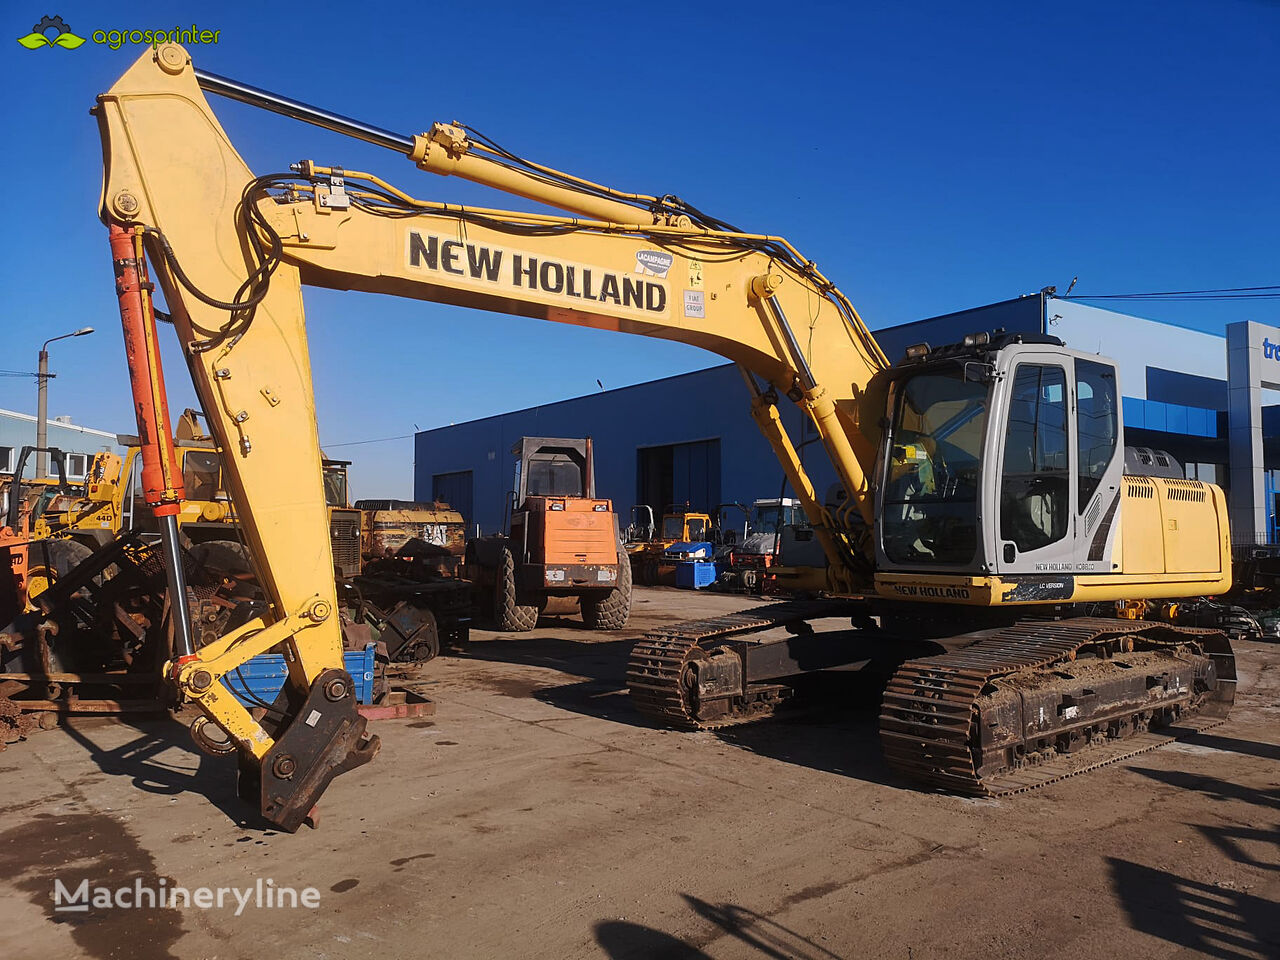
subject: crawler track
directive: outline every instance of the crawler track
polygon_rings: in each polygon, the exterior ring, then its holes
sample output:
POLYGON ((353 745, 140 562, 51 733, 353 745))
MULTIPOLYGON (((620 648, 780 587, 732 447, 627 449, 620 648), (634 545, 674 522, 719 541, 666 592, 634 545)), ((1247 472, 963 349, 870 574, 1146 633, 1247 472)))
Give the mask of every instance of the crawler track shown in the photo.
POLYGON ((882 743, 889 766, 918 782, 952 792, 998 796, 1026 791, 1133 756, 1225 720, 1236 692, 1234 659, 1227 636, 1218 630, 1176 627, 1150 622, 1084 618, 1057 622, 1025 622, 992 633, 972 645, 944 655, 909 661, 898 670, 886 689, 880 721, 882 743))
MULTIPOLYGON (((1147 751, 1225 721, 1234 699, 1237 674, 1228 636, 1219 630, 1093 617, 1060 621, 1034 621, 972 635, 972 643, 945 654, 907 661, 896 671, 885 691, 880 721, 882 748, 890 766, 916 783, 954 793, 999 796, 1028 791, 1147 751)), ((694 663, 715 656, 720 646, 751 641, 752 635, 779 627, 800 631, 807 620, 849 616, 857 603, 831 600, 783 602, 714 618, 679 623, 647 634, 634 647, 626 673, 632 704, 656 723, 681 729, 713 729, 769 717, 791 691, 777 682, 748 684, 743 694, 732 698, 727 712, 702 712, 694 663)), ((711 701, 716 711, 724 711, 725 699, 711 701)))
POLYGON ((709 729, 760 719, 771 714, 786 695, 786 689, 775 684, 759 685, 733 705, 732 714, 713 718, 699 717, 688 664, 704 657, 719 643, 732 639, 742 639, 769 629, 799 625, 809 620, 850 615, 858 605, 857 601, 818 600, 776 603, 718 617, 683 622, 648 633, 638 641, 628 662, 627 681, 632 703, 640 713, 661 724, 683 729, 709 729))

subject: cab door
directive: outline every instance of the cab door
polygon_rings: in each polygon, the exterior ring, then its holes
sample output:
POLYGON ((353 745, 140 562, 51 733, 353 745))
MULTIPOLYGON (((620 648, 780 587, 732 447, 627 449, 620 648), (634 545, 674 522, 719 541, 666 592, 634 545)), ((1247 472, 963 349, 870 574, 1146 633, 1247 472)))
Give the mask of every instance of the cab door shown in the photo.
POLYGON ((1076 442, 1076 535, 1075 570, 1077 574, 1110 573, 1119 568, 1116 550, 1120 525, 1121 484, 1124 464, 1123 426, 1120 410, 1118 372, 1113 364, 1101 358, 1075 357, 1074 361, 1076 442))
POLYGON ((997 434, 999 470, 994 520, 997 570, 1002 574, 1068 574, 1074 569, 1076 490, 1074 480, 1075 426, 1072 411, 1074 377, 1071 358, 1060 353, 1020 351, 1004 382, 1005 394, 1003 434, 997 434))

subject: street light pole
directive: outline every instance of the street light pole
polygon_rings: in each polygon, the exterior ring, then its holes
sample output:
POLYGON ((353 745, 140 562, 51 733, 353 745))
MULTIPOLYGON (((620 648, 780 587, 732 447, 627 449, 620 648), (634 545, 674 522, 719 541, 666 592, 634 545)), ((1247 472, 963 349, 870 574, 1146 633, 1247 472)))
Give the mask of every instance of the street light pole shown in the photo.
POLYGON ((39 354, 38 381, 37 428, 36 443, 37 449, 36 468, 36 478, 47 478, 48 463, 45 449, 48 445, 47 438, 47 392, 48 380, 55 375, 48 372, 48 345, 57 340, 88 335, 94 332, 94 327, 83 327, 71 333, 51 338, 43 344, 39 354))
POLYGON ((36 459, 36 477, 40 479, 47 477, 47 462, 45 449, 47 445, 47 390, 49 374, 48 369, 48 352, 46 343, 39 353, 37 423, 36 445, 38 449, 36 459))

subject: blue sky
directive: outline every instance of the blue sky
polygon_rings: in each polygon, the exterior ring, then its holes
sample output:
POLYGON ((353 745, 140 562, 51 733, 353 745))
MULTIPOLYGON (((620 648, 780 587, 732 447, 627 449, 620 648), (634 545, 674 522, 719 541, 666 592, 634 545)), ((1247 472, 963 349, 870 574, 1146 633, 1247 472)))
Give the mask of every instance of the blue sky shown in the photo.
MULTIPOLYGON (((415 4, 357 7, 315 1, 304 9, 228 3, 10 3, 0 14, 0 30, 16 40, 46 13, 60 15, 76 33, 189 25, 220 30, 219 43, 191 51, 199 66, 398 131, 416 133, 435 120, 461 119, 523 155, 624 189, 680 195, 702 209, 752 230, 786 235, 844 289, 874 329, 1080 280, 1077 293, 1247 286, 1279 282, 1280 3, 1257 0, 1140 3, 844 4, 415 4)), ((408 496, 412 487, 412 440, 343 446, 596 391, 707 366, 719 359, 695 348, 385 297, 311 289, 305 291, 322 444, 354 461, 357 496, 408 496)), ((54 345, 50 413, 103 429, 132 432, 133 423, 104 229, 96 218, 101 156, 89 106, 142 51, 136 47, 26 50, 10 39, 2 57, 9 214, 0 244, 6 266, 4 370, 32 370, 43 339, 91 323, 98 334, 54 345)), ((251 168, 266 174, 302 158, 378 172, 416 195, 461 202, 519 206, 479 187, 425 175, 391 153, 214 98, 213 106, 251 168)), ((1280 305, 1264 302, 1140 305, 1136 312, 1216 331, 1235 319, 1276 322, 1280 305)), ((0 408, 34 410, 35 382, 0 378, 0 408)), ((174 409, 191 403, 192 392, 172 343, 167 368, 174 409)))

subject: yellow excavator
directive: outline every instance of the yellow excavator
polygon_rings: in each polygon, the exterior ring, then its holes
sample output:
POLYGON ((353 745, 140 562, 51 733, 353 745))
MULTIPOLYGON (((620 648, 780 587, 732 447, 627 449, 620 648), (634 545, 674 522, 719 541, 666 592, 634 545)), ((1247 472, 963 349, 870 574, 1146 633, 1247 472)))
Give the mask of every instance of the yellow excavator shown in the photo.
MULTIPOLYGON (((168 672, 181 694, 203 711, 192 733, 203 747, 239 754, 242 793, 286 831, 299 827, 333 776, 372 759, 379 746, 358 715, 343 660, 301 292, 303 284, 389 294, 693 344, 738 363, 756 421, 773 449, 827 556, 825 596, 662 629, 638 641, 627 669, 632 702, 657 721, 703 728, 763 716, 788 696, 787 677, 836 663, 896 661, 879 724, 890 765, 924 784, 980 794, 1022 790, 1117 758, 1226 715, 1235 691, 1234 657, 1224 632, 1176 623, 1179 599, 1224 593, 1231 586, 1230 547, 1223 491, 1205 482, 1126 474, 1118 372, 1108 359, 1071 350, 1052 337, 979 332, 952 346, 915 345, 892 364, 842 292, 784 238, 742 231, 677 197, 624 193, 518 156, 463 123, 435 123, 423 134, 398 134, 200 70, 181 46, 167 44, 144 54, 96 104, 105 166, 100 213, 109 233, 144 458, 144 490, 162 519, 176 513, 184 495, 173 454, 150 296, 152 274, 163 290, 267 596, 266 606, 199 650, 179 614, 168 672), (422 199, 373 173, 305 160, 264 176, 248 170, 205 97, 224 96, 396 151, 422 171, 470 180, 556 209, 534 214, 422 199), (277 646, 287 652, 289 683, 261 721, 231 696, 222 679, 254 655, 277 646), (802 408, 834 466, 845 496, 837 509, 824 508, 779 417, 783 399, 802 408), (847 616, 846 630, 819 633, 810 621, 847 616)), ((169 562, 170 595, 185 603, 181 565, 169 562)), ((176 556, 176 525, 161 524, 167 556, 176 556)))

